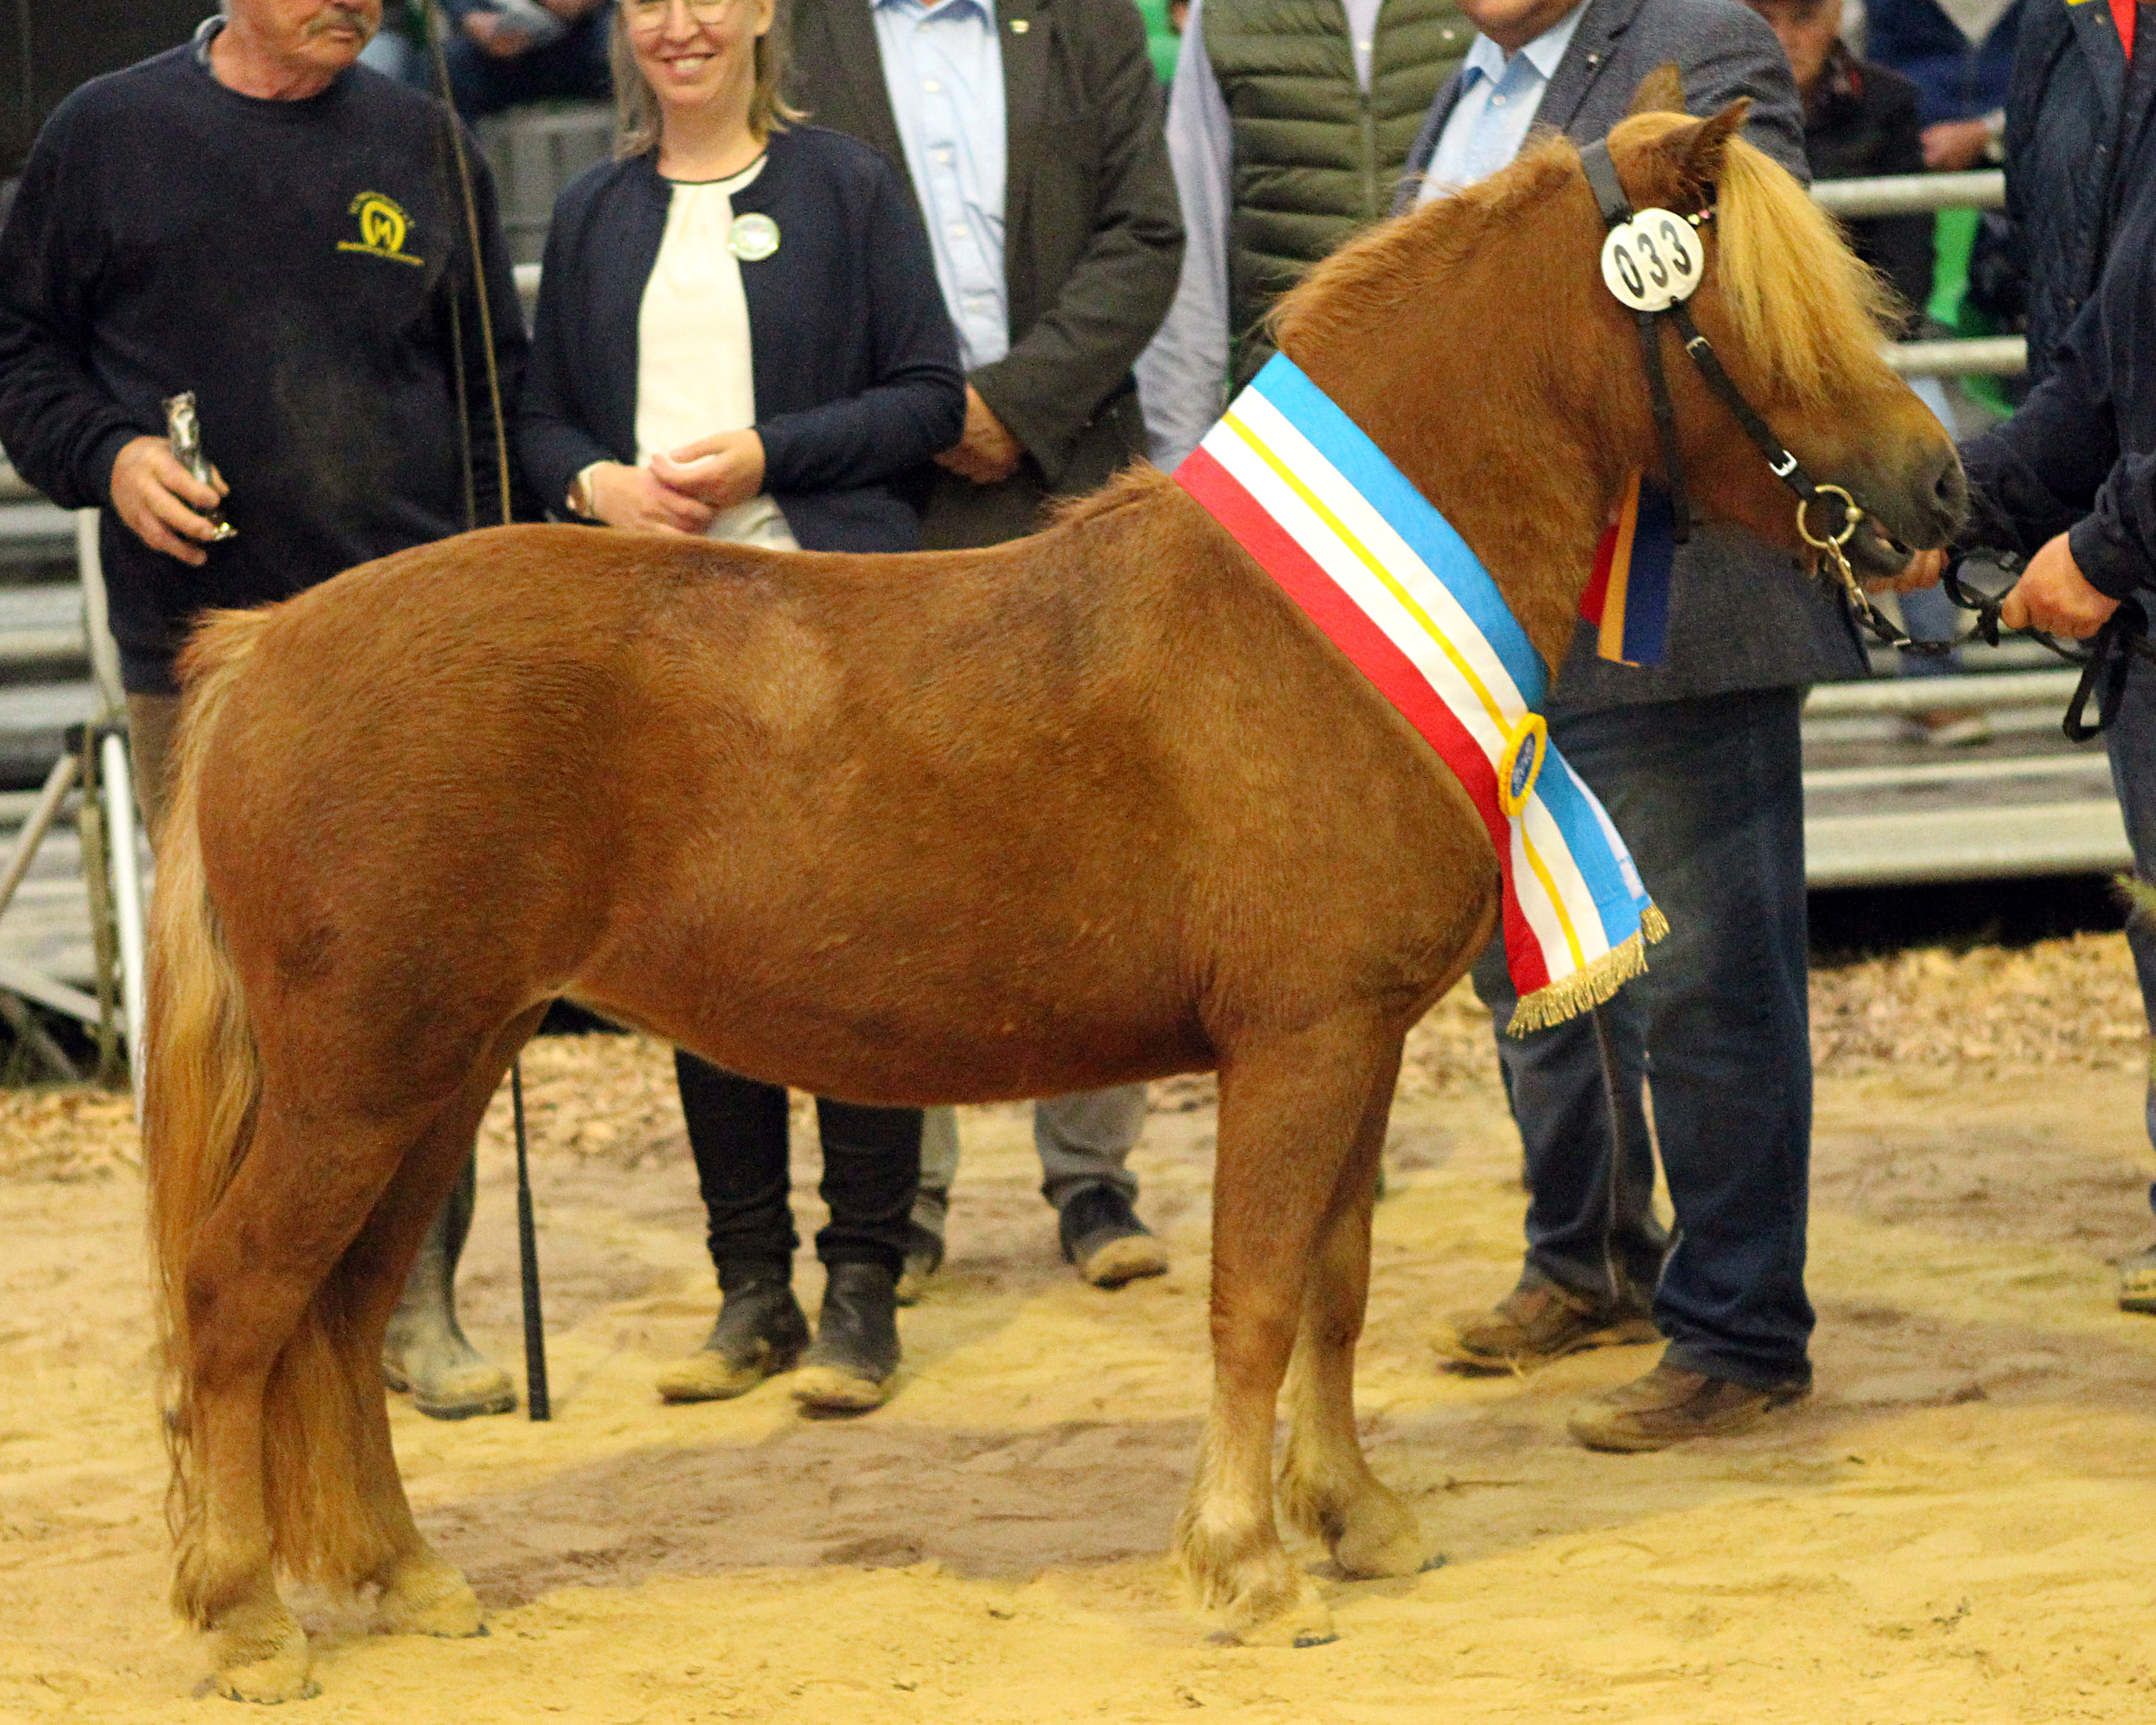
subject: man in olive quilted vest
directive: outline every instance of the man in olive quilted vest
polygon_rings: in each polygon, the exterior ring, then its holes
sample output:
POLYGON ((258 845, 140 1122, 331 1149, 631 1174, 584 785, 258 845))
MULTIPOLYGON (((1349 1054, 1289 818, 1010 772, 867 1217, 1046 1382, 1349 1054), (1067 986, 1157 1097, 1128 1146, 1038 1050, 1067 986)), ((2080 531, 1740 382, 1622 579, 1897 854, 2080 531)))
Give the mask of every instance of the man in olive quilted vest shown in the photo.
POLYGON ((1243 385, 1272 353, 1259 326, 1279 295, 1361 226, 1383 217, 1430 100, 1464 57, 1476 31, 1449 0, 1195 0, 1187 23, 1169 99, 1168 138, 1187 232, 1179 290, 1168 319, 1137 367, 1152 455, 1164 468, 1182 459, 1217 418, 1230 388, 1243 385))

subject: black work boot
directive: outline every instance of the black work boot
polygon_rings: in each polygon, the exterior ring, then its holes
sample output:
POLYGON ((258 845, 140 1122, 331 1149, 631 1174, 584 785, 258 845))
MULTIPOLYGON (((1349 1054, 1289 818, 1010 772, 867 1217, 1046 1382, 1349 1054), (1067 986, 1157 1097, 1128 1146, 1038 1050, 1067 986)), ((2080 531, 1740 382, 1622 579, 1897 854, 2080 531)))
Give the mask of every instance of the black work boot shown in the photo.
POLYGON ((416 1410, 438 1419, 451 1420, 510 1412, 516 1406, 516 1394, 510 1373, 480 1353, 462 1332, 454 1308, 454 1280, 458 1261, 470 1226, 475 1197, 475 1163, 469 1160, 423 1243, 385 1333, 382 1359, 383 1381, 392 1391, 410 1391, 416 1410))
POLYGON ((830 1266, 815 1339, 792 1387, 794 1397, 808 1410, 828 1413, 862 1412, 878 1407, 889 1399, 901 1353, 896 1325, 896 1276, 882 1264, 843 1262, 830 1266))
POLYGON ((1101 1183, 1082 1187, 1066 1199, 1059 1214, 1059 1235, 1063 1254, 1086 1282, 1111 1290, 1135 1279, 1166 1273, 1169 1264, 1164 1248, 1137 1218, 1128 1198, 1118 1189, 1101 1183))
POLYGON ((661 1372, 655 1383, 663 1400, 689 1402, 737 1397, 773 1374, 793 1369, 809 1340, 808 1324, 791 1287, 791 1266, 786 1261, 754 1260, 723 1262, 717 1267, 722 1303, 711 1332, 696 1353, 661 1372))
POLYGON ((918 1220, 909 1220, 903 1271, 897 1283, 896 1302, 902 1307, 917 1304, 928 1283, 940 1268, 945 1257, 945 1244, 942 1235, 922 1225, 918 1220))

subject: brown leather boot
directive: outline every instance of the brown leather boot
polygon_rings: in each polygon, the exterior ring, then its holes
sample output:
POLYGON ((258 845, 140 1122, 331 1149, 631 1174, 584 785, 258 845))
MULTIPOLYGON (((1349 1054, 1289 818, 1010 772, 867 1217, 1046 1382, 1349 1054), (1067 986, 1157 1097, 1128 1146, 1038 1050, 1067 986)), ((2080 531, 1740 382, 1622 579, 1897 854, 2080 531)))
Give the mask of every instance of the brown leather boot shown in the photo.
POLYGON ((1794 1380, 1763 1389, 1715 1378, 1664 1362, 1640 1378, 1604 1394, 1576 1410, 1568 1423, 1571 1432, 1582 1445, 1598 1450, 1637 1452, 1656 1450, 1697 1437, 1732 1435, 1754 1427, 1768 1412, 1809 1394, 1810 1384, 1794 1380))
POLYGON ((1601 1303, 1551 1282, 1539 1281, 1518 1286, 1491 1310, 1455 1313, 1433 1339, 1435 1348, 1456 1369, 1487 1374, 1528 1369, 1573 1353, 1599 1347, 1650 1342, 1660 1338, 1650 1317, 1642 1307, 1601 1303))

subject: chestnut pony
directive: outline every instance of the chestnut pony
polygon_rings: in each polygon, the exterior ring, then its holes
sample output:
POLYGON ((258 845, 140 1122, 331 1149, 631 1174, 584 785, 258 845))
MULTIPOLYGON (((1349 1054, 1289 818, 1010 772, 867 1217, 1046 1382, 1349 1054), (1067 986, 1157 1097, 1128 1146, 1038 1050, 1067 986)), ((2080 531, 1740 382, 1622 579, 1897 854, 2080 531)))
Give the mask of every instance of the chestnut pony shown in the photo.
MULTIPOLYGON (((394 555, 269 609, 213 617, 191 645, 175 798, 158 865, 146 1137, 172 1384, 177 1609, 213 1634, 218 1686, 260 1701, 309 1693, 307 1640, 273 1577, 375 1588, 389 1630, 477 1634, 476 1597, 414 1528, 393 1459, 378 1363, 386 1317, 505 1070, 554 997, 567 996, 744 1074, 871 1104, 1021 1099, 1217 1067, 1220 1094, 1213 1266, 1214 1388, 1201 1458, 1175 1547, 1199 1609, 1245 1640, 1306 1641, 1329 1634, 1328 1611, 1276 1531, 1273 1418, 1285 1379, 1292 1414, 1278 1501, 1357 1576, 1413 1573, 1428 1555, 1413 1512, 1365 1467, 1350 1384, 1365 1301, 1373 1183, 1406 1029, 1462 974, 1496 927, 1497 860, 1467 795, 1405 722, 1183 490, 1140 467, 1029 539, 981 552, 880 557, 794 554, 568 526, 503 527, 394 555)), ((1546 660, 1563 656, 1599 531, 1628 471, 1659 463, 1635 327, 1598 275, 1603 223, 1572 146, 1548 141, 1486 185, 1378 227, 1317 268, 1279 311, 1278 343, 1382 448, 1474 546, 1546 660)), ((1717 208, 1695 314, 1742 388, 1815 475, 1851 490, 1908 546, 1942 543, 1958 475, 1947 434, 1882 363, 1869 280, 1793 180, 1736 136, 1743 104, 1707 120, 1636 114, 1610 140, 1635 204, 1717 208)), ((1695 506, 1796 547, 1789 499, 1670 343, 1682 457, 1695 506)))

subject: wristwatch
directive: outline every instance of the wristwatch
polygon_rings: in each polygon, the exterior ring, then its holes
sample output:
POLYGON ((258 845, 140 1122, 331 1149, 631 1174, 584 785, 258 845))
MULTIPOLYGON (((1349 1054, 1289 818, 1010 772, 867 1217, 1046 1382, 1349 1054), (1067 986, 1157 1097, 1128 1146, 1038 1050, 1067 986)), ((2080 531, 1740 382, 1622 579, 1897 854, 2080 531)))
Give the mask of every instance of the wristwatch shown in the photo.
POLYGON ((590 484, 591 475, 602 463, 595 462, 578 472, 568 486, 565 501, 569 512, 578 518, 591 521, 597 519, 590 484))

